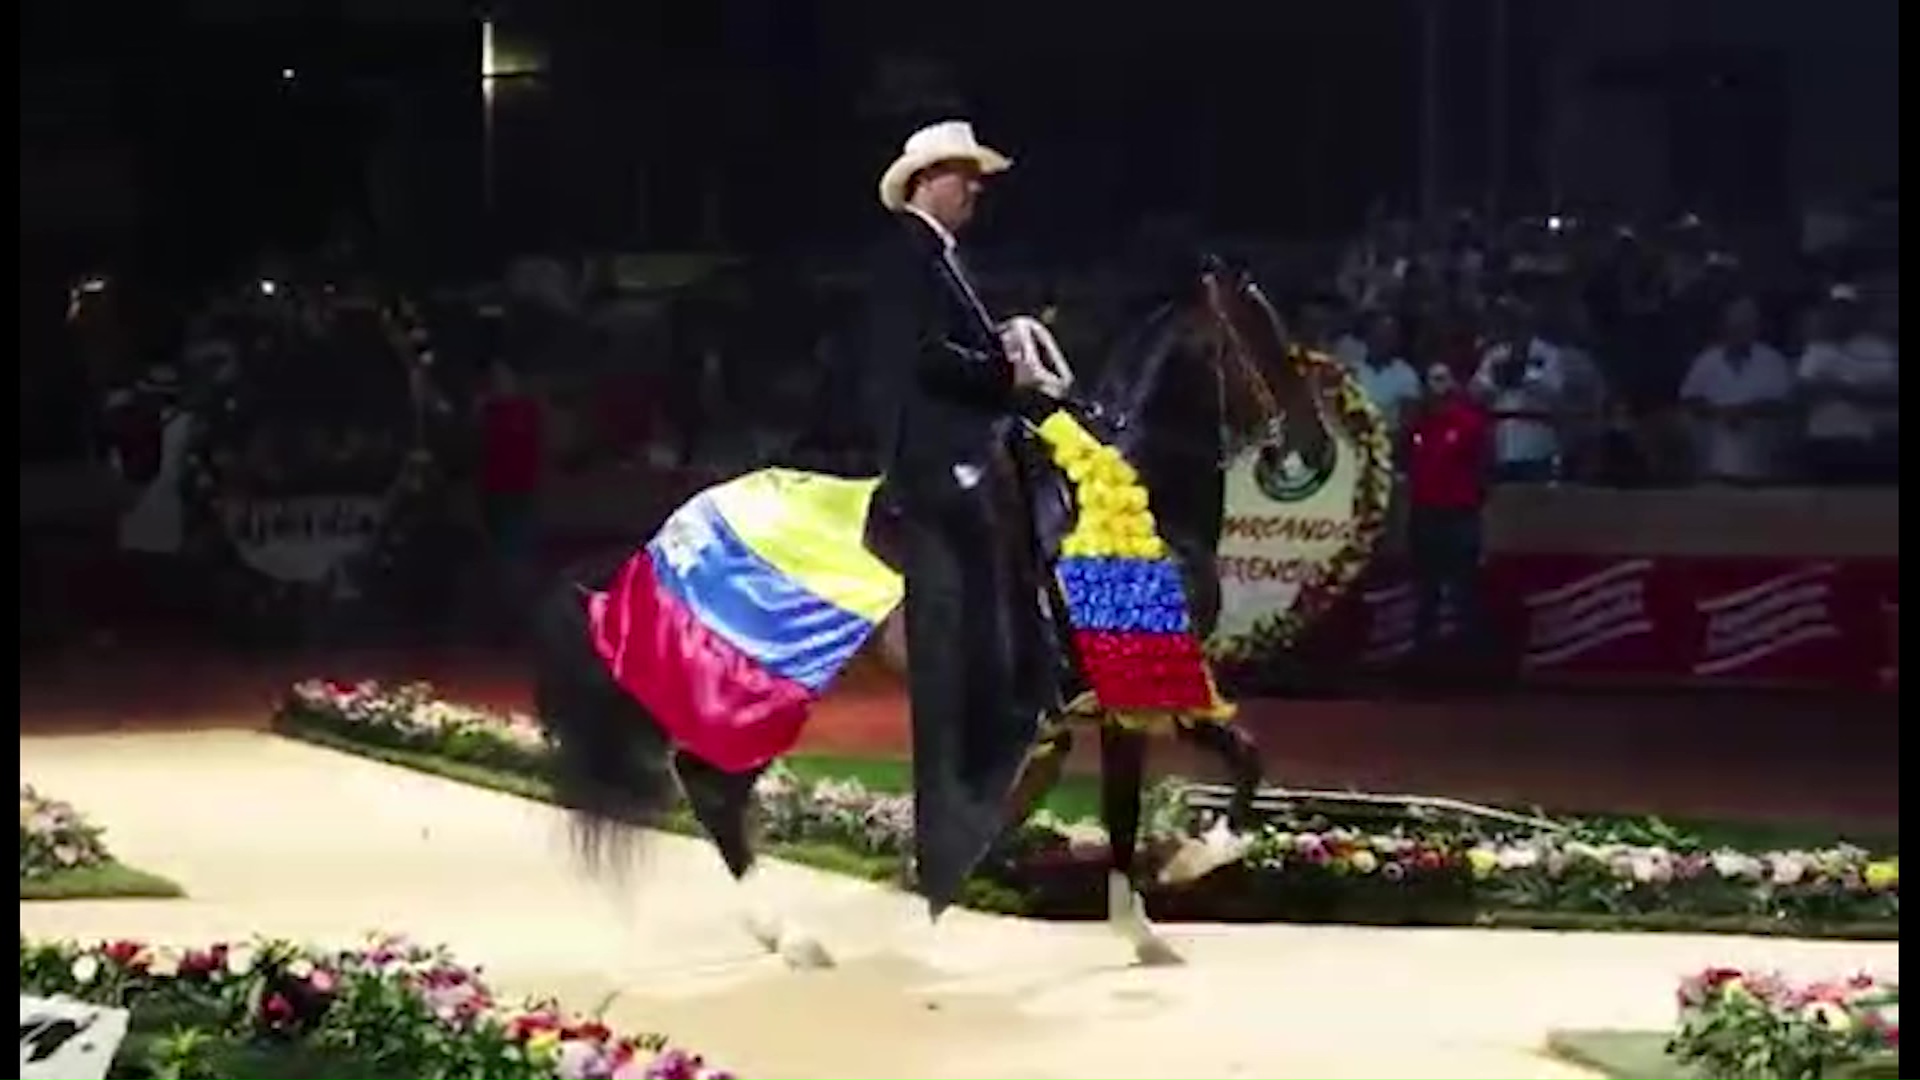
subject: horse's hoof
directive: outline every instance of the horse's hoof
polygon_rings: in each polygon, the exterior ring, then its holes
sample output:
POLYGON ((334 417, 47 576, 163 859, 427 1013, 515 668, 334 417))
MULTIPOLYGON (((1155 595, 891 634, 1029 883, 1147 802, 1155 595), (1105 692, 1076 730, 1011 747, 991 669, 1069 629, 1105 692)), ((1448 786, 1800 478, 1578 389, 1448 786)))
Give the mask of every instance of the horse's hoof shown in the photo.
POLYGON ((1183 958, 1156 934, 1145 912, 1144 900, 1124 875, 1109 873, 1108 925, 1113 932, 1133 948, 1137 962, 1144 966, 1168 966, 1184 963, 1183 958))
POLYGON ((1172 857, 1163 865, 1156 878, 1162 885, 1182 885, 1194 882, 1224 867, 1243 860, 1252 847, 1252 836, 1233 833, 1222 820, 1201 837, 1187 837, 1172 857))
POLYGON ((767 952, 780 952, 781 936, 781 928, 778 920, 764 914, 752 913, 742 917, 742 925, 749 935, 767 952))
POLYGON ((1185 963, 1184 957, 1171 946, 1150 931, 1145 937, 1134 942, 1134 946, 1136 961, 1142 966, 1152 967, 1179 966, 1185 963))
POLYGON ((781 935, 776 951, 789 967, 796 970, 813 970, 828 969, 835 966, 832 957, 820 942, 809 933, 788 931, 781 935))

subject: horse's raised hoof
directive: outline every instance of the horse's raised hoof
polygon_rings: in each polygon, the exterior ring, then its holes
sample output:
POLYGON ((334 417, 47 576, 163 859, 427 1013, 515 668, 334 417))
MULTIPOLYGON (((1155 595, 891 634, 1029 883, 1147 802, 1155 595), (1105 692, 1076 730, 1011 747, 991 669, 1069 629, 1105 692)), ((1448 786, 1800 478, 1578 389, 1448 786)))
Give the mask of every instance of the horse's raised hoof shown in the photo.
POLYGON ((742 916, 742 926, 753 939, 766 951, 771 953, 779 951, 781 938, 781 925, 777 918, 761 912, 750 912, 742 916))
POLYGON ((1109 928, 1133 948, 1137 963, 1143 966, 1172 966, 1184 963, 1184 957, 1158 936, 1145 914, 1144 901, 1126 876, 1113 871, 1109 875, 1108 911, 1109 928))
POLYGON ((804 931, 787 928, 781 934, 774 950, 789 967, 796 970, 815 970, 828 969, 835 966, 832 957, 816 937, 804 931))
POLYGON ((1192 883, 1224 867, 1242 861, 1251 849, 1253 841, 1252 835, 1234 833, 1222 817, 1201 837, 1186 837, 1172 857, 1162 867, 1156 878, 1161 885, 1183 885, 1192 883))

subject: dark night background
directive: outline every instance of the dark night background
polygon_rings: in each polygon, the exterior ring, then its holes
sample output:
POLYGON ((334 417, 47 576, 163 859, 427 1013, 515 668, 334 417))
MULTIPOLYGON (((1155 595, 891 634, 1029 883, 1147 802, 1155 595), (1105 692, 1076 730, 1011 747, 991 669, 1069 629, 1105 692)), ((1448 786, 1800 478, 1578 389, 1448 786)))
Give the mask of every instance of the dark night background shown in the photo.
POLYGON ((537 75, 499 79, 494 97, 494 209, 486 211, 478 11, 458 0, 181 0, 145 5, 39 0, 22 7, 23 262, 111 264, 193 278, 243 265, 263 245, 298 253, 343 230, 356 231, 387 263, 468 275, 505 252, 723 248, 747 252, 844 250, 873 223, 872 179, 903 135, 919 122, 962 111, 1020 163, 994 199, 985 244, 1048 260, 1100 258, 1149 215, 1184 214, 1213 232, 1298 240, 1344 234, 1376 200, 1415 210, 1420 198, 1533 211, 1570 203, 1649 214, 1699 207, 1730 221, 1791 214, 1800 195, 1863 190, 1897 180, 1897 1, 1571 0, 1361 0, 1343 5, 1201 0, 1167 4, 992 0, 966 5, 740 0, 671 4, 585 0, 499 3, 491 10, 504 51, 545 55, 537 75), (1422 130, 1433 133, 1432 184, 1423 185, 1422 130))

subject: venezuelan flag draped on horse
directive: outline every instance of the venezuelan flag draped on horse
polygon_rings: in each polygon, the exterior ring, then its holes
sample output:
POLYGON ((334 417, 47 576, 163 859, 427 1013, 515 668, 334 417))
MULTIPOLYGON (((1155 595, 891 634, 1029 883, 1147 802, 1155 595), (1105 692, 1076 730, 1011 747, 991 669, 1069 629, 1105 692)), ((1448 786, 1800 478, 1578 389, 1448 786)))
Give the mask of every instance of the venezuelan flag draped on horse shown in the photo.
MULTIPOLYGON (((729 773, 758 769, 794 749, 811 705, 904 599, 903 579, 863 545, 865 524, 878 481, 849 479, 784 469, 767 468, 700 492, 670 516, 652 542, 628 559, 610 586, 587 597, 592 641, 619 685, 647 706, 676 746, 729 773)), ((1079 665, 1099 709, 1116 715, 1159 714, 1225 715, 1193 628, 1179 566, 1158 534, 1137 472, 1063 410, 1046 419, 1036 430, 1073 484, 1078 524, 1064 541, 1057 571, 1079 665)))
MULTIPOLYGON (((1135 333, 1121 340, 1092 393, 1015 433, 1009 449, 1031 503, 1019 527, 1044 568, 1038 595, 995 599, 1044 606, 1069 679, 1005 799, 1004 826, 1022 821, 1057 778, 1077 721, 1095 725, 1101 744, 1102 817, 1110 837, 1109 924, 1145 963, 1178 960, 1149 924, 1134 877, 1147 730, 1158 726, 1218 756, 1235 784, 1228 820, 1236 831, 1248 827, 1260 758, 1217 690, 1202 647, 1218 613, 1217 551, 1222 524, 1220 463, 1229 442, 1320 419, 1304 412, 1281 417, 1267 381, 1301 378, 1286 363, 1278 326, 1250 278, 1211 260, 1135 333)), ((589 857, 634 836, 615 823, 648 821, 683 795, 738 881, 751 887, 755 863, 747 822, 754 782, 765 766, 794 748, 812 705, 903 602, 900 575, 867 547, 869 509, 879 483, 767 468, 701 492, 673 513, 650 542, 610 566, 579 568, 549 594, 537 617, 537 709, 555 742, 558 792, 575 811, 578 838, 589 857)), ((817 939, 747 889, 746 926, 761 943, 799 967, 830 962, 817 939)), ((1178 855, 1170 865, 1194 876, 1230 860, 1245 843, 1220 831, 1218 847, 1178 855)), ((915 828, 922 837, 953 824, 916 813, 915 828)), ((953 898, 927 895, 935 913, 953 898)))

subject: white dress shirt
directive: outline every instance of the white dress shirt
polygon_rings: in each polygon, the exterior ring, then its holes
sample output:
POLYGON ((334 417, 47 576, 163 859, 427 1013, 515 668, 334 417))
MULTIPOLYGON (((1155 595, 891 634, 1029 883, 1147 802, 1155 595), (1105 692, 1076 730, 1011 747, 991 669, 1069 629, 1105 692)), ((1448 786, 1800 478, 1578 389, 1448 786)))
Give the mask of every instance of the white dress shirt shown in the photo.
MULTIPOLYGON (((1744 361, 1732 360, 1723 346, 1712 346, 1700 354, 1689 368, 1679 394, 1683 401, 1703 404, 1711 409, 1788 403, 1794 392, 1793 369, 1783 355, 1766 344, 1755 343, 1744 361)), ((1767 480, 1777 476, 1779 451, 1786 431, 1779 418, 1751 418, 1737 421, 1711 416, 1695 425, 1695 438, 1702 469, 1707 477, 1743 481, 1767 480)))
POLYGON ((1505 342, 1486 350, 1472 382, 1473 391, 1497 417, 1493 434, 1495 459, 1502 464, 1550 461, 1560 453, 1559 434, 1551 418, 1560 410, 1566 387, 1566 375, 1558 350, 1537 338, 1530 341, 1519 381, 1503 386, 1496 382, 1495 374, 1508 359, 1512 347, 1505 342), (1497 416, 1501 412, 1541 413, 1543 418, 1497 416))

